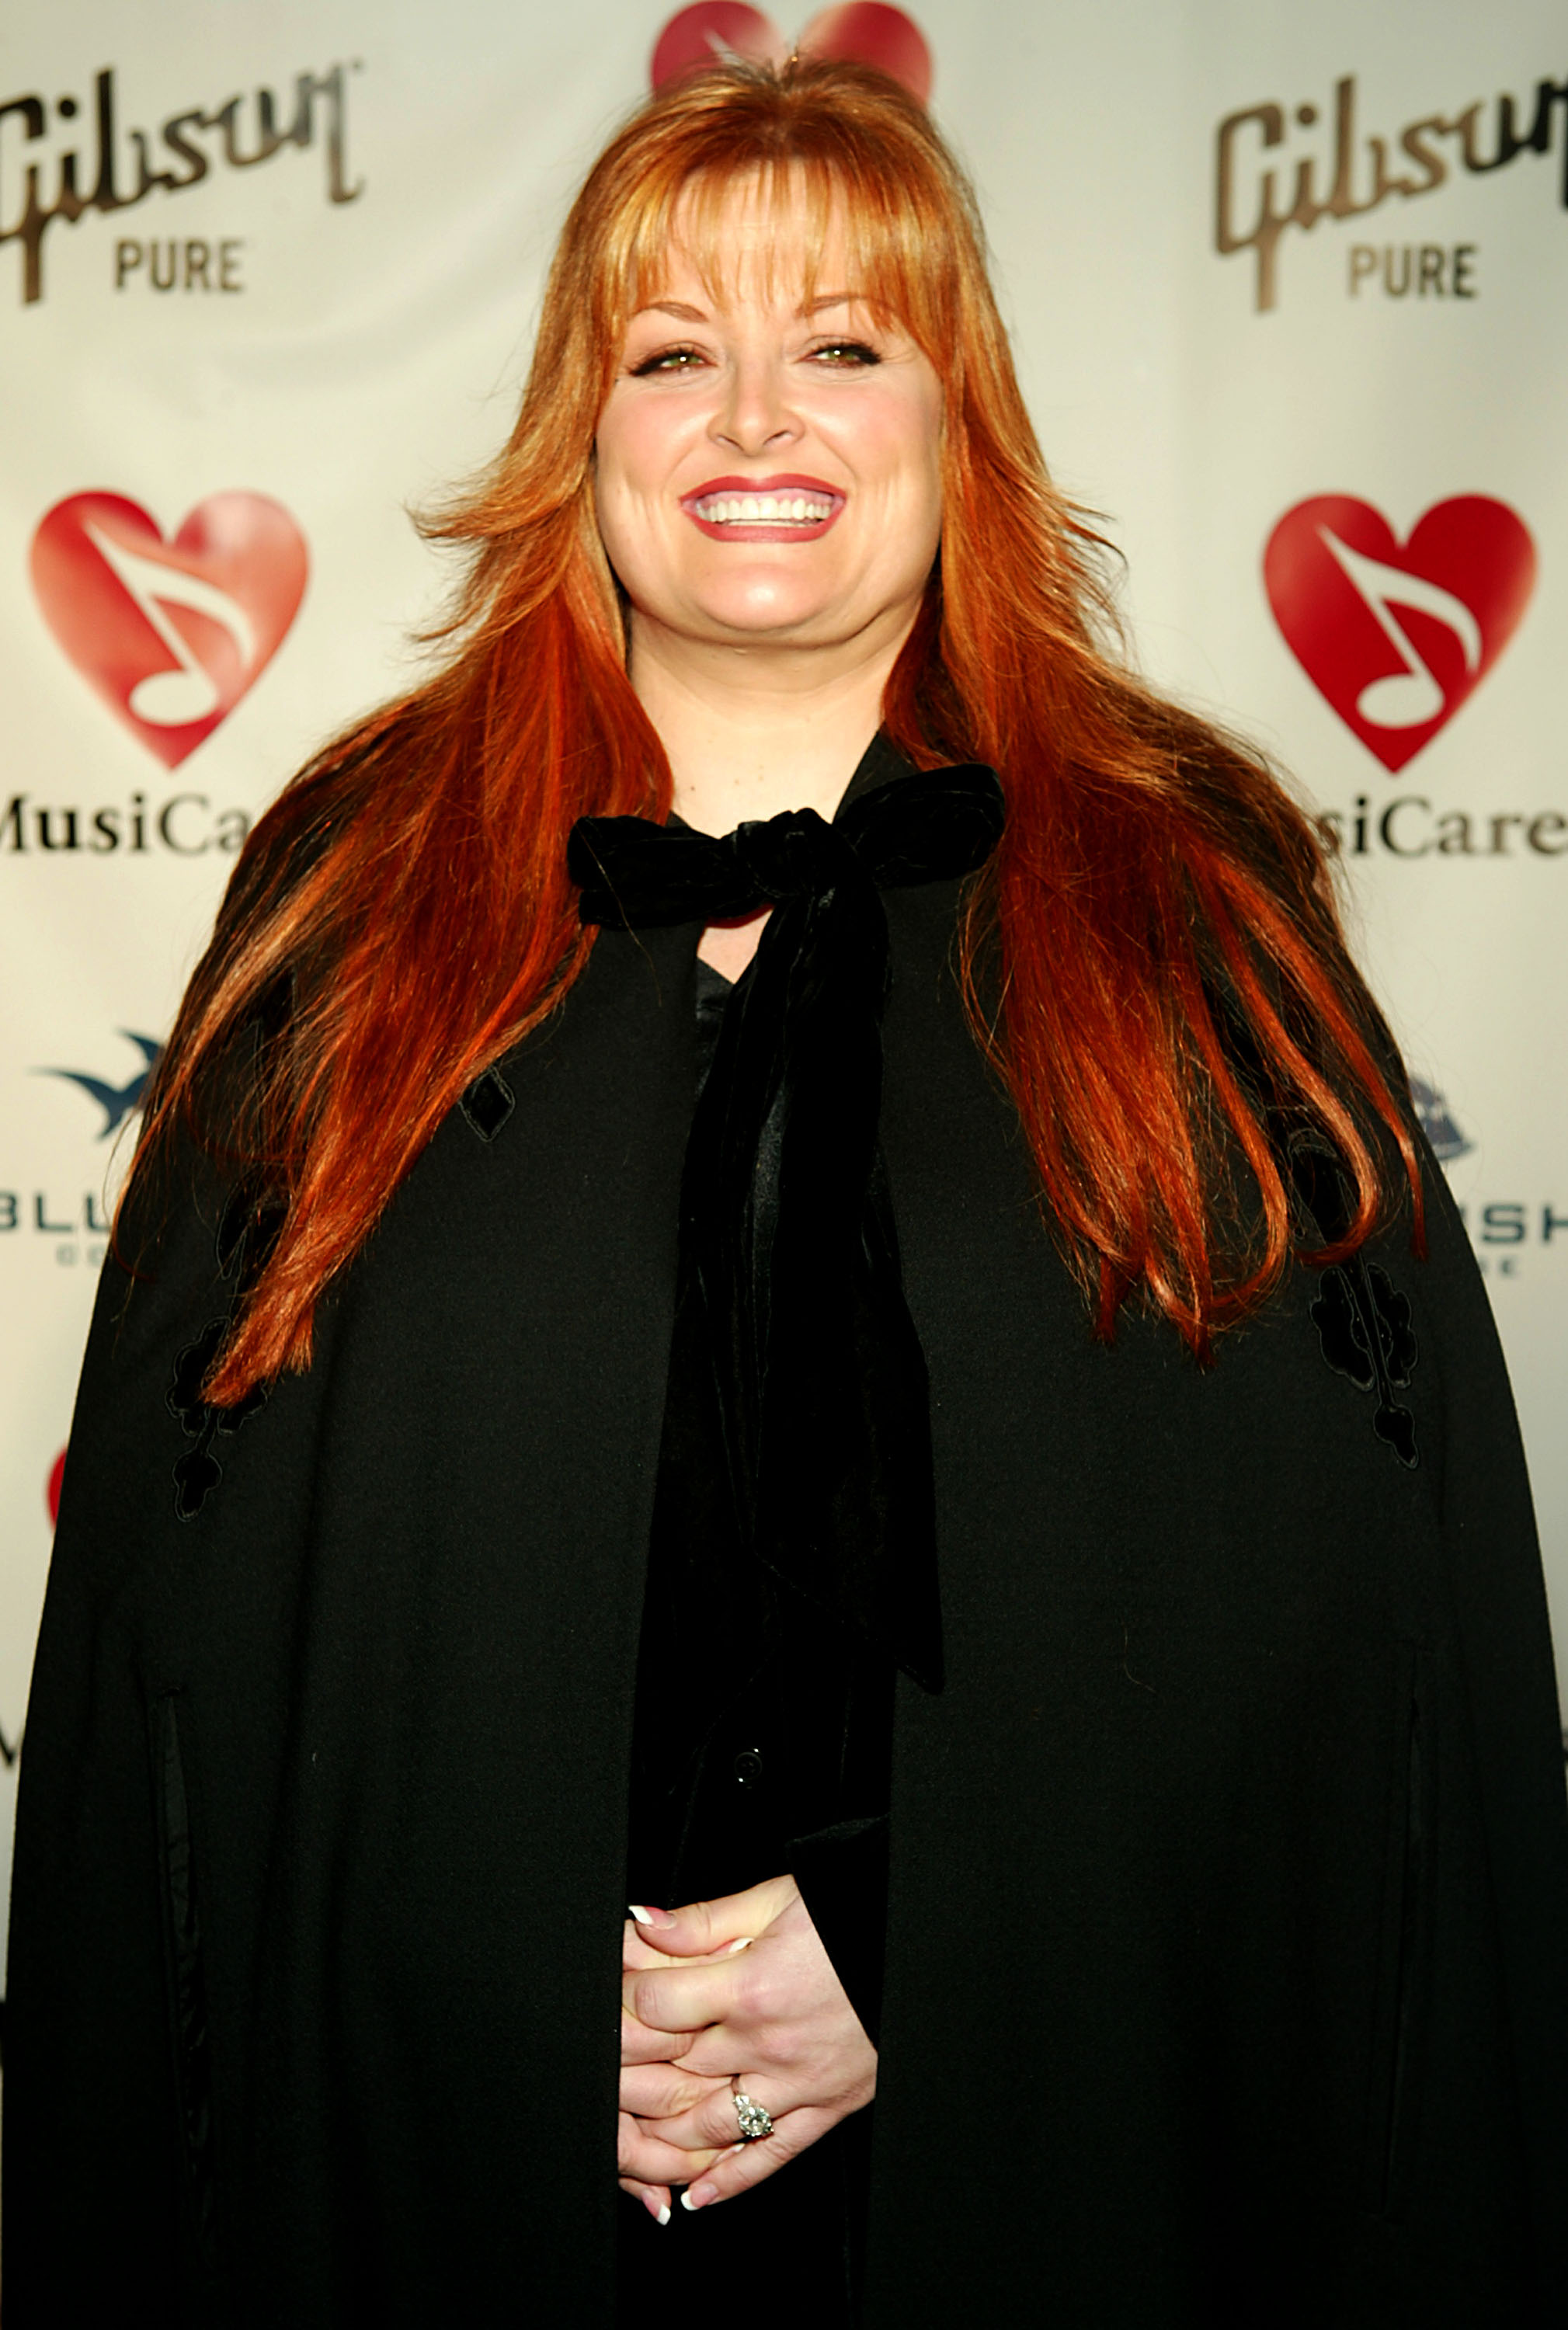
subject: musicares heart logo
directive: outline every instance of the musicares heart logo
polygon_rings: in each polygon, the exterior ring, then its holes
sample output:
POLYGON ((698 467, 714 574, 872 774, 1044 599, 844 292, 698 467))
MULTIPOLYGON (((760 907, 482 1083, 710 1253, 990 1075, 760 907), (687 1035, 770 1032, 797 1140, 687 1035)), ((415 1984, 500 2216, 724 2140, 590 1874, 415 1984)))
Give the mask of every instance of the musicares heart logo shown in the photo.
POLYGON ((655 90, 685 71, 734 57, 748 62, 783 63, 794 49, 803 55, 855 61, 874 66, 901 82, 923 104, 930 97, 932 71, 930 50, 919 28, 901 9, 879 0, 852 0, 852 4, 827 8, 815 16, 793 43, 784 38, 765 13, 741 0, 697 0, 669 20, 656 43, 649 74, 655 90))
POLYGON ((267 666, 293 620, 305 589, 308 563, 305 539, 287 509, 262 494, 215 493, 192 510, 170 541, 146 510, 122 495, 90 491, 70 497, 50 509, 33 536, 31 563, 33 585, 43 612, 65 655, 131 732, 170 769, 181 762, 223 720, 267 666))
POLYGON ((1264 556, 1267 592, 1280 630, 1306 672, 1341 719, 1391 772, 1402 769, 1448 723, 1497 660, 1522 617, 1533 589, 1537 558, 1531 535, 1517 513, 1501 501, 1476 495, 1458 496, 1429 508, 1402 545, 1377 508, 1348 496, 1326 495, 1298 503, 1276 525, 1264 556))

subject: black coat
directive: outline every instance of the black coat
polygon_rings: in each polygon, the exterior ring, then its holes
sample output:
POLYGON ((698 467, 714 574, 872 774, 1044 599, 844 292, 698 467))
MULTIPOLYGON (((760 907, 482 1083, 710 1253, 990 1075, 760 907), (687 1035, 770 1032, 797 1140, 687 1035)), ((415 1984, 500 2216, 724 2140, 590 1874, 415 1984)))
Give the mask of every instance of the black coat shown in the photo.
MULTIPOLYGON (((1431 1261, 1393 1232, 1376 1257, 1411 1313, 1414 1469, 1377 1433, 1353 1348, 1310 1315, 1324 1282, 1305 1271, 1203 1371, 1166 1326, 1130 1315, 1104 1349, 1036 1211, 1018 1126, 967 1034, 950 968, 954 888, 890 895, 894 967, 882 1137, 933 1397, 947 1683, 939 1696, 900 1679, 866 2319, 873 2325, 1024 2320, 1111 2326, 1556 2325, 1568 2303, 1568 1828, 1544 1596, 1516 1428, 1486 1297, 1440 1174, 1430 1188, 1431 1261)), ((113 2317, 228 2324, 606 2324, 613 2319, 617 2011, 632 1685, 670 1322, 679 1171, 692 1096, 694 930, 602 937, 562 1011, 502 1066, 515 1105, 452 1113, 321 1319, 315 1366, 210 1448, 222 1471, 194 1519, 177 1519, 172 1469, 201 1444, 166 1399, 177 1356, 229 1302, 214 1260, 215 1186, 178 1208, 150 1283, 107 1267, 74 1427, 23 1758, 10 1959, 4 2253, 9 2330, 113 2317)))

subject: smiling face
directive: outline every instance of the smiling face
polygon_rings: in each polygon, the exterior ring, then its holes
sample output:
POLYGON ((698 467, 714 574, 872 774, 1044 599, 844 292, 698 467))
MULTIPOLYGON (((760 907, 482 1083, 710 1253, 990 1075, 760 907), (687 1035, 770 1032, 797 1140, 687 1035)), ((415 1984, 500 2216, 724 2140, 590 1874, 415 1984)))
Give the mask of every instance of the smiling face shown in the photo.
POLYGON ((857 297, 840 235, 830 228, 808 276, 805 205, 764 203, 753 179, 732 187, 716 214, 714 242, 725 256, 724 281, 709 284, 676 232, 659 285, 631 319, 597 434, 596 500, 604 547, 631 605, 633 659, 654 630, 669 640, 730 648, 883 648, 902 639, 916 614, 940 543, 942 392, 933 366, 913 340, 857 297))

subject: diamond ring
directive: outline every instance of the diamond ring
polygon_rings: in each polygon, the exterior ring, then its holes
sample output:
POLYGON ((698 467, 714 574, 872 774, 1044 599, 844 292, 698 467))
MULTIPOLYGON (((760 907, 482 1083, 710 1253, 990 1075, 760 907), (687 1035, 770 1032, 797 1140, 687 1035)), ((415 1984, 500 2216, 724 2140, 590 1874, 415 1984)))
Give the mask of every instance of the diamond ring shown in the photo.
POLYGON ((732 2093, 741 2139, 749 2143, 772 2136, 774 2122, 769 2111, 740 2088, 734 2088, 732 2093))

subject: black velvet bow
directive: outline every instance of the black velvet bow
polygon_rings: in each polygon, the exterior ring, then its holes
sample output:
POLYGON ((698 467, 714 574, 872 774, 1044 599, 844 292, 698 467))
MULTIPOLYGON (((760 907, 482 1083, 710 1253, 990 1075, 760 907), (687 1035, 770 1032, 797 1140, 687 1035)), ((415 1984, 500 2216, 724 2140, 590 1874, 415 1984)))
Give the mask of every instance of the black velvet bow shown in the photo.
POLYGON ((744 825, 723 839, 635 818, 581 819, 571 832, 568 869, 582 886, 581 920, 621 928, 727 920, 772 904, 753 964, 730 1000, 689 1136, 682 1189, 683 1230, 703 1293, 735 1502, 744 1539, 781 1578, 881 1645, 927 1689, 940 1688, 941 1659, 928 1389, 922 1352, 902 1294, 895 1228, 877 1147, 882 1066, 880 1026, 889 984, 888 927, 878 889, 954 879, 983 865, 1003 829, 1003 799, 993 771, 972 765, 911 774, 854 800, 831 826, 808 809, 744 825))

